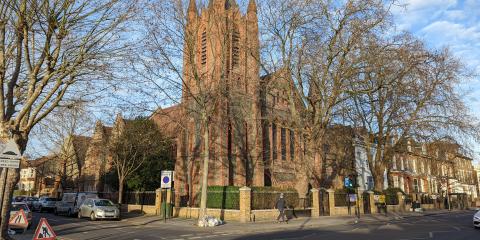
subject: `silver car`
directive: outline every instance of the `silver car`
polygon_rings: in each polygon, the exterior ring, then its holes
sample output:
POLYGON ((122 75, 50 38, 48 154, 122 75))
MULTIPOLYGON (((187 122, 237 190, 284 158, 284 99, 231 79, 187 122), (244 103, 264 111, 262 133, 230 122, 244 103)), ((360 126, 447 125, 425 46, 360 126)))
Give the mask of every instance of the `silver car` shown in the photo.
POLYGON ((83 202, 78 211, 78 218, 89 217, 93 221, 100 219, 111 219, 120 220, 120 211, 117 205, 113 203, 107 199, 98 199, 88 198, 83 202))
POLYGON ((479 211, 474 215, 473 220, 473 226, 476 228, 480 228, 480 211, 479 211))

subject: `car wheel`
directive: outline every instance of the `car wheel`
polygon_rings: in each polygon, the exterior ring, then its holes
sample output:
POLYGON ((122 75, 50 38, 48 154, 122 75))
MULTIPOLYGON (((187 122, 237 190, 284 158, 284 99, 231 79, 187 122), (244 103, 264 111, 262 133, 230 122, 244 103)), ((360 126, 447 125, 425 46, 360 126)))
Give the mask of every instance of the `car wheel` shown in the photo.
POLYGON ((96 221, 96 217, 94 212, 93 211, 90 215, 91 222, 92 221, 96 221))
POLYGON ((78 210, 77 218, 80 219, 82 218, 81 212, 79 211, 78 210))

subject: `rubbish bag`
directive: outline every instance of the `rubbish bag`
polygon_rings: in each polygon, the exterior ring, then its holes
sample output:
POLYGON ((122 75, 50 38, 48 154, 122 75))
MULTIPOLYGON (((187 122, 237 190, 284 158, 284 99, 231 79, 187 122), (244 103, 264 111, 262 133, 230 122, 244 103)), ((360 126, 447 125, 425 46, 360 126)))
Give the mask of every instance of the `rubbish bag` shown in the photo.
POLYGON ((200 219, 199 218, 198 226, 201 227, 213 227, 218 226, 223 224, 223 222, 221 220, 211 216, 205 216, 204 218, 200 219))

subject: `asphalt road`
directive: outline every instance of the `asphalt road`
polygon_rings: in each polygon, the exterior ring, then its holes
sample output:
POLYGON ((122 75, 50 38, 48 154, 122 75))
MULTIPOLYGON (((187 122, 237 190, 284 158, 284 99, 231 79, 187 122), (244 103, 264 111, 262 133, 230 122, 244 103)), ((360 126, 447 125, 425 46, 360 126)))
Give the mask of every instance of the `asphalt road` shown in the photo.
MULTIPOLYGON (((355 224, 350 223, 326 226, 300 227, 294 224, 283 225, 283 231, 277 224, 275 229, 268 229, 274 224, 267 224, 251 225, 247 228, 243 228, 241 224, 204 229, 193 226, 191 221, 177 219, 164 223, 157 219, 147 222, 141 218, 128 218, 121 221, 100 221, 92 222, 86 219, 77 219, 72 217, 58 216, 47 213, 34 213, 33 228, 23 234, 14 235, 17 240, 32 239, 32 235, 40 217, 45 217, 53 227, 60 239, 77 240, 113 239, 118 240, 145 240, 149 239, 170 240, 220 239, 242 240, 247 239, 264 239, 269 240, 278 239, 282 240, 299 239, 326 239, 341 240, 345 239, 364 240, 418 240, 422 239, 445 240, 480 240, 480 230, 472 228, 472 221, 473 211, 462 211, 428 216, 410 217, 388 221, 362 222, 355 224)), ((292 221, 303 221, 298 218, 292 221)))

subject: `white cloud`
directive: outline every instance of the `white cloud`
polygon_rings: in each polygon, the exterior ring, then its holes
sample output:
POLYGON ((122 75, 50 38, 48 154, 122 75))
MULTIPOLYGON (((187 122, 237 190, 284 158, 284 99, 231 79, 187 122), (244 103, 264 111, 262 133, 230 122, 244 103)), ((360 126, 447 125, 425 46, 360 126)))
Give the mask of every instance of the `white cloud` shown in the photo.
MULTIPOLYGON (((435 48, 445 47, 449 47, 452 53, 464 63, 469 69, 474 71, 475 77, 468 79, 463 79, 463 84, 458 86, 458 90, 463 93, 463 98, 473 114, 480 118, 480 30, 480 0, 404 0, 404 3, 409 4, 405 9, 398 7, 391 9, 396 22, 400 29, 409 31, 425 40, 427 46, 435 48)), ((477 157, 480 156, 480 144, 476 144, 475 149, 478 154, 477 157)))
POLYGON ((457 4, 457 0, 407 0, 405 1, 410 11, 416 11, 428 9, 444 9, 457 4))
POLYGON ((476 45, 477 42, 480 41, 480 30, 477 26, 469 27, 459 23, 450 22, 450 21, 441 20, 432 23, 422 29, 420 33, 428 36, 430 42, 457 44, 471 46, 476 45))
POLYGON ((400 29, 407 30, 416 30, 420 26, 427 24, 436 18, 444 14, 445 10, 446 11, 457 4, 457 0, 405 0, 399 2, 399 5, 393 8, 392 11, 396 19, 400 29))

